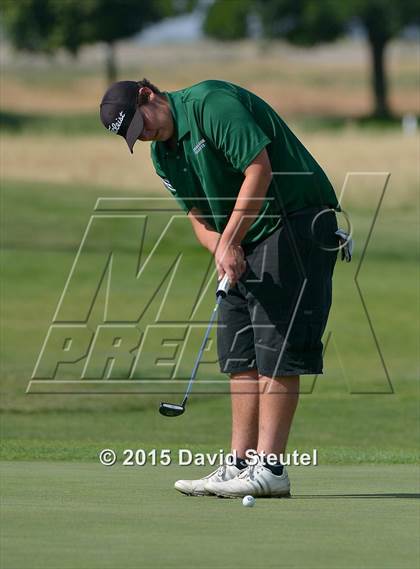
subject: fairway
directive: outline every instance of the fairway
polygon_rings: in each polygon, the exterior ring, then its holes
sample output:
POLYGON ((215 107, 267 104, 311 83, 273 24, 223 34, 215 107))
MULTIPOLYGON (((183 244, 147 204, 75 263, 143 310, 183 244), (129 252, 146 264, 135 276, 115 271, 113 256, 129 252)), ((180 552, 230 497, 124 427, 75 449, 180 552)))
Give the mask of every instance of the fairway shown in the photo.
MULTIPOLYGON (((352 279, 355 268, 339 263, 335 276, 335 299, 330 320, 331 340, 326 356, 326 374, 316 380, 308 375, 302 382, 303 392, 290 442, 290 449, 319 450, 320 467, 291 469, 293 500, 258 500, 254 509, 245 509, 238 500, 187 498, 171 489, 176 478, 204 475, 212 469, 185 467, 102 467, 97 462, 98 449, 109 447, 119 452, 125 448, 190 448, 198 453, 229 449, 229 398, 225 395, 201 396, 198 380, 188 413, 174 423, 157 414, 159 400, 164 396, 25 394, 42 343, 96 197, 117 194, 112 190, 96 193, 79 186, 6 182, 4 187, 7 215, 7 236, 3 251, 5 346, 2 364, 2 569, 48 569, 209 568, 384 569, 416 569, 418 559, 419 507, 416 427, 418 423, 416 346, 418 323, 409 307, 416 306, 415 232, 418 211, 399 209, 383 211, 377 222, 362 275, 361 282, 391 376, 393 391, 389 393, 352 279), (26 332, 22 351, 22 331, 26 332)), ((100 240, 87 251, 87 262, 75 292, 74 308, 89 294, 103 246, 100 240)), ((207 261, 187 231, 159 257, 162 267, 182 243, 189 256, 187 265, 197 267, 207 261)), ((179 294, 168 307, 174 320, 190 299, 191 276, 185 272, 180 274, 179 294)), ((372 219, 372 211, 351 210, 359 246, 355 255, 356 263, 372 219)), ((118 233, 118 256, 125 267, 134 261, 137 245, 118 233)), ((160 229, 155 222, 144 245, 149 251, 160 229)), ((208 294, 200 317, 205 322, 214 296, 208 294)), ((126 300, 127 286, 118 298, 117 307, 131 306, 126 300)), ((146 284, 151 287, 161 268, 157 267, 146 284)), ((200 378, 213 373, 204 369, 200 378)), ((139 299, 147 295, 144 285, 139 299)))
POLYGON ((180 476, 200 475, 204 470, 196 467, 107 467, 87 463, 7 462, 2 464, 3 507, 2 568, 7 569, 104 568, 192 567, 206 569, 217 567, 224 569, 266 567, 344 569, 356 567, 414 569, 418 560, 419 508, 418 468, 414 466, 326 466, 290 469, 293 486, 293 499, 258 500, 254 509, 245 509, 240 501, 210 497, 195 498, 183 496, 172 489, 172 482, 180 476))

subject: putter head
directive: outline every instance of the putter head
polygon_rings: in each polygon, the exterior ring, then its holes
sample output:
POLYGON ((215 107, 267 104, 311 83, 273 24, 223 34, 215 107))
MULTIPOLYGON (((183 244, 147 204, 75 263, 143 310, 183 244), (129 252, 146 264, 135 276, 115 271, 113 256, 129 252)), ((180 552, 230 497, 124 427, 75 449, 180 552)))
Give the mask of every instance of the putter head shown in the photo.
POLYGON ((159 407, 159 411, 162 415, 166 416, 171 417, 179 416, 183 414, 185 410, 185 406, 183 405, 173 404, 171 403, 161 402, 159 407))

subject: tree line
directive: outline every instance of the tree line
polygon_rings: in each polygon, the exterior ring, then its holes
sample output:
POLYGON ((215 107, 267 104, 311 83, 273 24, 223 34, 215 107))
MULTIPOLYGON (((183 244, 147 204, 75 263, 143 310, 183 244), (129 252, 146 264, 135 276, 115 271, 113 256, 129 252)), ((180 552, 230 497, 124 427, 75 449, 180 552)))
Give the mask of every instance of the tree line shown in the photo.
MULTIPOLYGON (((357 23, 363 27, 370 56, 371 82, 374 99, 373 116, 386 119, 391 116, 386 68, 386 49, 391 39, 397 36, 409 24, 418 24, 418 3, 412 0, 214 0, 205 4, 206 8, 203 30, 207 36, 225 42, 248 38, 251 32, 249 23, 251 16, 259 22, 262 36, 268 40, 282 38, 296 45, 308 46, 332 42, 347 33, 350 27, 357 23)), ((1 22, 10 41, 16 49, 35 52, 53 53, 62 48, 75 55, 82 45, 103 42, 105 46, 105 61, 107 81, 111 84, 117 77, 115 53, 115 43, 119 40, 133 36, 149 25, 167 17, 191 11, 202 4, 202 0, 6 0, 2 7, 1 22)))

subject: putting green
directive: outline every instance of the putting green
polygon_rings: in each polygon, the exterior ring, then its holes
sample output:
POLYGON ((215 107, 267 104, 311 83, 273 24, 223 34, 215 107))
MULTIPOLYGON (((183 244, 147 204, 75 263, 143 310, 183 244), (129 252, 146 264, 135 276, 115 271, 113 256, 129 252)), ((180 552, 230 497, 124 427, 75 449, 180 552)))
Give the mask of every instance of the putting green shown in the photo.
POLYGON ((98 463, 2 462, 1 469, 3 502, 2 509, 2 569, 30 569, 155 568, 273 568, 326 569, 413 568, 418 566, 419 505, 418 467, 413 465, 329 466, 290 469, 293 488, 293 499, 257 500, 255 508, 245 509, 239 500, 225 500, 212 497, 184 497, 171 488, 176 478, 203 475, 207 469, 192 467, 122 467, 103 467, 98 463))

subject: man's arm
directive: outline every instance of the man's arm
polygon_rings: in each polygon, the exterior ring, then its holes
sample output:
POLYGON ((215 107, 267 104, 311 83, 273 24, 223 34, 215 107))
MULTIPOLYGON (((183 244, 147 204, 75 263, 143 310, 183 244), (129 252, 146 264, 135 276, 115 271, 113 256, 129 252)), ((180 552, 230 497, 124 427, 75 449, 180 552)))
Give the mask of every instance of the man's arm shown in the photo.
POLYGON ((217 261, 217 253, 221 237, 221 234, 215 231, 200 214, 201 212, 196 208, 192 208, 188 214, 189 219, 190 219, 196 236, 199 242, 215 256, 219 279, 222 279, 225 274, 228 274, 231 285, 235 284, 245 270, 246 265, 243 251, 240 245, 232 244, 228 251, 229 255, 224 261, 225 270, 217 261))
POLYGON ((266 132, 260 127, 252 113, 240 99, 237 93, 220 87, 212 90, 203 97, 198 104, 200 113, 201 130, 205 136, 225 157, 235 170, 243 172, 245 176, 233 211, 221 238, 215 255, 219 276, 227 274, 232 285, 236 282, 244 270, 240 266, 240 256, 236 255, 238 250, 242 251, 240 244, 262 208, 268 188, 272 179, 270 162, 266 148, 272 141, 266 132))
POLYGON ((199 242, 206 248, 214 255, 216 251, 219 240, 220 240, 221 234, 215 231, 201 214, 200 210, 194 207, 188 213, 188 217, 191 222, 196 236, 199 242))
POLYGON ((249 165, 244 172, 245 176, 232 213, 225 229, 222 235, 215 231, 200 214, 201 212, 196 208, 192 208, 188 214, 198 241, 214 255, 218 272, 221 279, 226 273, 232 286, 236 283, 245 270, 244 254, 240 245, 248 230, 258 215, 263 203, 272 177, 271 164, 265 148, 249 165))
POLYGON ((258 215, 263 205, 266 194, 272 178, 271 164, 265 148, 248 166, 244 171, 245 177, 236 201, 234 209, 220 239, 215 255, 216 264, 221 278, 226 272, 232 285, 240 278, 240 259, 238 259, 237 250, 250 227, 258 215))
POLYGON ((259 155, 249 164, 244 173, 245 177, 236 201, 235 206, 228 223, 222 235, 222 242, 226 245, 231 243, 240 245, 248 230, 258 215, 264 202, 272 177, 272 173, 271 164, 266 149, 263 149, 259 155))

